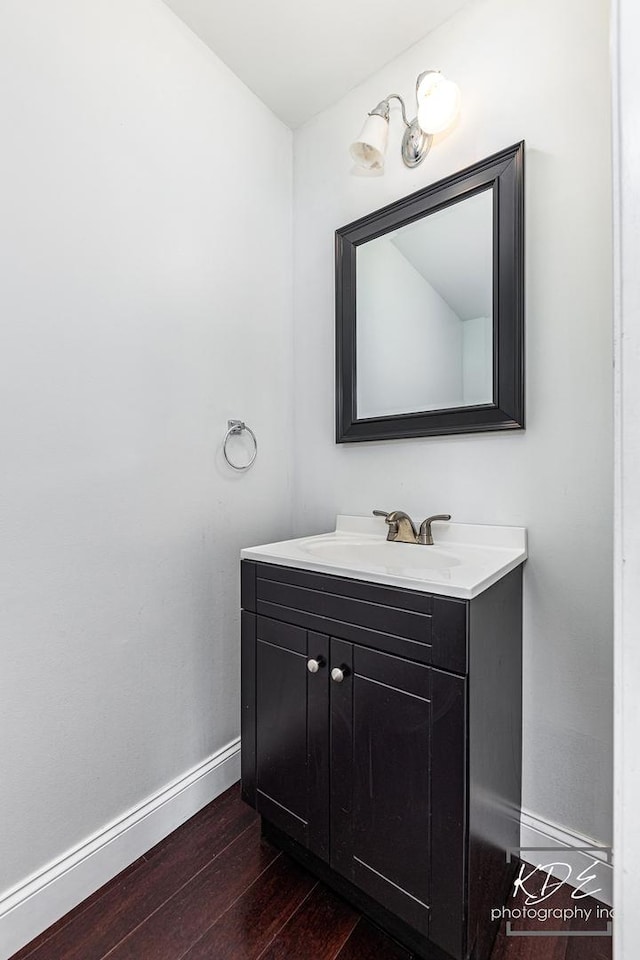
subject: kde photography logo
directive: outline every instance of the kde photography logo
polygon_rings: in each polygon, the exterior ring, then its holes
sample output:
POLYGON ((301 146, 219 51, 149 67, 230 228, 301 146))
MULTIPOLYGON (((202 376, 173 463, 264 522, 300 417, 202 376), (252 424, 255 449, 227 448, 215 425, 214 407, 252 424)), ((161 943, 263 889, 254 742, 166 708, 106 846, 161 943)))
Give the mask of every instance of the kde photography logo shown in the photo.
POLYGON ((556 847, 520 847, 507 850, 507 862, 517 864, 517 871, 506 905, 491 908, 491 921, 504 920, 506 936, 531 937, 547 936, 568 937, 612 937, 613 909, 599 898, 603 891, 601 871, 611 869, 611 848, 598 846, 588 847, 573 847, 565 853, 556 847), (555 859, 562 852, 567 859, 555 859))

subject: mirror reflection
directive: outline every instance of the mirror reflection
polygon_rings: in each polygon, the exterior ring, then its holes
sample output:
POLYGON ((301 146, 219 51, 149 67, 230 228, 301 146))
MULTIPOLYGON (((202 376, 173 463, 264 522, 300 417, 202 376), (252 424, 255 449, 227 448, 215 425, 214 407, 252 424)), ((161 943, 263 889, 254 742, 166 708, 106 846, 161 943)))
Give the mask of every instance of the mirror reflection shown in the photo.
POLYGON ((493 403, 493 202, 490 188, 432 213, 421 219, 356 247, 356 324, 357 418, 368 418, 493 403))

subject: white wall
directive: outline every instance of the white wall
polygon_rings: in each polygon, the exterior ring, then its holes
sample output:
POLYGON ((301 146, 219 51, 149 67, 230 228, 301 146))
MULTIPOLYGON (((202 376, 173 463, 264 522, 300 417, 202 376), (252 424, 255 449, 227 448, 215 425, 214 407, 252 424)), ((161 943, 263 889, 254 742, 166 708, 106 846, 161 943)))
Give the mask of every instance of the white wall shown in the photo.
POLYGON ((0 39, 0 112, 2 116, 0 250, 0 404, 2 467, 0 486, 2 582, 0 700, 0 893, 216 751, 239 733, 238 552, 241 545, 282 538, 290 529, 291 462, 291 134, 159 0, 3 0, 0 39), (220 442, 228 417, 244 417, 260 438, 260 457, 249 475, 235 475, 222 463, 220 442), (247 129, 260 147, 259 160, 245 148, 247 129))
POLYGON ((530 535, 530 560, 526 569, 524 658, 525 686, 524 803, 538 815, 605 842, 611 839, 612 621, 611 187, 608 34, 608 4, 601 0, 477 0, 333 107, 297 130, 294 138, 296 521, 298 534, 331 529, 336 512, 364 513, 381 505, 406 509, 416 517, 447 511, 460 521, 527 525, 530 535), (333 403, 333 232, 335 228, 517 141, 526 137, 527 431, 520 433, 335 445, 333 403), (392 89, 410 97, 417 73, 438 66, 461 83, 464 110, 456 129, 436 143, 422 168, 405 171, 400 160, 401 123, 394 107, 385 177, 352 177, 347 149, 368 110, 392 89))
POLYGON ((637 268, 640 257, 640 64, 636 42, 640 31, 640 8, 635 0, 617 0, 614 4, 613 44, 614 64, 614 160, 615 182, 614 213, 616 249, 616 365, 616 458, 615 629, 615 914, 614 957, 618 960, 634 960, 640 941, 640 874, 637 869, 640 858, 640 750, 640 699, 638 695, 640 680, 640 474, 640 280, 637 268))
POLYGON ((360 418, 460 405, 462 401, 463 324, 449 305, 388 238, 382 237, 357 247, 357 268, 358 276, 356 314, 357 318, 357 410, 360 418))

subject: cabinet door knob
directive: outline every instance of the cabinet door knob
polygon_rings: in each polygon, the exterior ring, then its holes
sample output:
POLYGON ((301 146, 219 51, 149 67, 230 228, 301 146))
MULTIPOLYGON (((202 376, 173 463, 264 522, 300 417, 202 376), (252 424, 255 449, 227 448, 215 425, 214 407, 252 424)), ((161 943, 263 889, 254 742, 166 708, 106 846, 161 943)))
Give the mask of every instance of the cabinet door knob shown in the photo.
POLYGON ((331 678, 334 682, 338 683, 342 683, 345 678, 349 675, 350 671, 348 667, 344 665, 340 667, 336 667, 331 670, 331 678))
POLYGON ((325 666, 326 660, 321 656, 317 656, 316 658, 312 658, 307 661, 307 668, 310 673, 317 673, 321 668, 325 666))

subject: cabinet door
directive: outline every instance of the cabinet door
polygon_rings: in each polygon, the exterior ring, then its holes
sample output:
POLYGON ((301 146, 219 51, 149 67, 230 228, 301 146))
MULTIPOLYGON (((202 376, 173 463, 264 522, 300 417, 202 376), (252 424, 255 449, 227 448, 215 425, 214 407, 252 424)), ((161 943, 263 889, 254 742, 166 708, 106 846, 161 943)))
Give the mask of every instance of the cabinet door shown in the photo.
POLYGON ((256 809, 267 819, 318 855, 328 860, 329 828, 328 749, 328 637, 264 617, 258 617, 256 629, 256 809))
POLYGON ((345 641, 331 639, 330 662, 333 677, 330 687, 331 710, 332 814, 331 865, 385 907, 426 936, 429 928, 430 880, 430 792, 431 668, 345 641))

